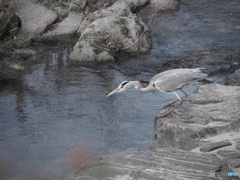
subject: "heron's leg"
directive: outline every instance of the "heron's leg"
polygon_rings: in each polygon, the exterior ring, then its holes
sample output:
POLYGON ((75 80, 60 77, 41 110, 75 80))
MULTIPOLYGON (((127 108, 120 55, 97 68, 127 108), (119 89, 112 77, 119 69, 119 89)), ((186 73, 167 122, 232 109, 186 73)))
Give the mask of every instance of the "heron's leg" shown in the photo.
POLYGON ((180 90, 184 95, 184 96, 180 98, 184 98, 188 97, 188 94, 181 89, 180 90))
MULTIPOLYGON (((164 109, 168 107, 174 107, 176 106, 171 106, 178 101, 180 100, 178 99, 169 104, 165 105, 162 109, 164 109)), ((181 89, 180 90, 184 95, 185 96, 181 97, 181 99, 184 98, 188 97, 188 94, 181 89)), ((174 92, 175 92, 175 91, 174 90, 174 92)))
POLYGON ((156 119, 159 118, 167 117, 171 112, 177 108, 182 105, 183 101, 181 97, 174 91, 173 90, 174 93, 178 98, 177 102, 178 100, 179 102, 179 104, 172 109, 164 115, 160 115, 159 117, 159 114, 156 118, 156 119))

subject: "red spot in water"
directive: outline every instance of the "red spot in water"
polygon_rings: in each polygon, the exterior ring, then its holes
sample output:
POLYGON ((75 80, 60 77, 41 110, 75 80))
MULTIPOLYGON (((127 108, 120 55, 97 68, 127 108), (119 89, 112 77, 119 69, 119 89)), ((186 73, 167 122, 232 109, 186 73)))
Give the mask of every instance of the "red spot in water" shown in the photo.
POLYGON ((75 167, 80 165, 90 159, 90 157, 87 153, 79 151, 80 152, 75 153, 72 157, 72 162, 74 166, 75 167))

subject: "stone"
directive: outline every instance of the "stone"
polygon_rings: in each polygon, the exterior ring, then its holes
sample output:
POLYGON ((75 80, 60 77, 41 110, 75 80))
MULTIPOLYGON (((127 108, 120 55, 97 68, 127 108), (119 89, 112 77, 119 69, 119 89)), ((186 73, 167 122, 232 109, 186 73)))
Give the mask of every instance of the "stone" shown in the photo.
POLYGON ((228 85, 236 86, 240 86, 240 69, 239 69, 237 70, 233 73, 233 74, 228 76, 226 79, 226 80, 225 84, 228 85))
POLYGON ((85 15, 80 13, 70 12, 66 18, 62 21, 59 23, 58 23, 57 27, 53 29, 48 31, 42 35, 41 40, 61 40, 61 39, 75 36, 83 19, 85 15))
POLYGON ((233 168, 239 168, 240 166, 240 159, 227 159, 227 161, 228 165, 229 165, 233 168))
POLYGON ((85 6, 86 8, 87 0, 73 0, 71 6, 72 9, 75 9, 84 10, 85 6))
POLYGON ((218 149, 222 147, 233 145, 229 142, 225 141, 219 141, 221 142, 217 142, 205 144, 200 148, 200 151, 205 152, 214 151, 212 150, 218 149))
MULTIPOLYGON (((67 177, 67 180, 97 180, 101 179, 118 180, 122 179, 127 180, 134 180, 138 179, 147 180, 158 180, 181 179, 189 179, 196 180, 209 179, 211 173, 220 172, 232 172, 232 170, 222 161, 215 156, 210 154, 206 154, 194 153, 176 149, 168 148, 163 148, 158 150, 144 151, 129 150, 117 154, 101 156, 93 159, 84 163, 77 168, 72 174, 67 177)), ((229 179, 231 178, 225 177, 217 177, 217 179, 229 179)), ((232 179, 236 179, 239 177, 235 177, 232 179)))
POLYGON ((233 159, 240 158, 240 152, 227 150, 221 150, 217 151, 217 153, 218 154, 226 158, 232 158, 233 159))
POLYGON ((58 18, 57 14, 45 7, 39 4, 35 3, 30 0, 22 0, 18 2, 18 7, 17 5, 16 11, 21 20, 22 24, 22 26, 20 32, 24 37, 29 38, 33 38, 44 32, 46 28, 54 22, 58 18))
POLYGON ((151 0, 147 8, 153 13, 155 13, 163 11, 176 10, 179 6, 180 4, 178 0, 151 0))
POLYGON ((37 53, 35 50, 32 50, 27 48, 24 48, 20 49, 14 49, 14 50, 21 58, 26 59, 27 59, 34 56, 35 57, 37 53))
POLYGON ((240 152, 240 141, 237 141, 236 144, 236 146, 235 146, 237 150, 239 150, 240 152))

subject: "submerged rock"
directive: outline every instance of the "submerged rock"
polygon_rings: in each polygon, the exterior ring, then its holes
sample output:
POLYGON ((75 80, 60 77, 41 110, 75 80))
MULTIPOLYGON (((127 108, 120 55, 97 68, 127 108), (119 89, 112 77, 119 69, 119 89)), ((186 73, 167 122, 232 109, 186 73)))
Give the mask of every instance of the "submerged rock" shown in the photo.
POLYGON ((103 156, 93 159, 79 166, 78 169, 67 178, 67 180, 84 180, 88 179, 95 180, 105 179, 114 180, 118 180, 122 179, 127 180, 134 180, 138 179, 149 180, 158 180, 181 179, 188 179, 197 180, 208 179, 211 177, 214 179, 236 179, 239 177, 231 177, 229 178, 224 176, 215 178, 215 173, 228 172, 233 172, 223 161, 219 160, 216 156, 207 154, 194 153, 181 150, 164 148, 162 149, 147 151, 143 152, 143 151, 130 150, 116 154, 103 156))

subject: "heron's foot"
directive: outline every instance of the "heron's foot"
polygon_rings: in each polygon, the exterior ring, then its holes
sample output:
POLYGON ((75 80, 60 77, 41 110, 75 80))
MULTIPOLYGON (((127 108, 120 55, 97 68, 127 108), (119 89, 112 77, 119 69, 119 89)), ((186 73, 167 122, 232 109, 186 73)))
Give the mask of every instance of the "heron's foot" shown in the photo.
POLYGON ((180 100, 177 100, 173 102, 164 106, 162 109, 164 109, 168 107, 175 108, 177 106, 173 105, 180 100))
POLYGON ((172 105, 165 105, 162 109, 168 108, 168 107, 172 108, 176 107, 175 106, 171 104, 172 105))
POLYGON ((160 118, 169 118, 173 117, 169 114, 171 113, 168 113, 164 115, 159 115, 155 117, 155 121, 156 120, 160 118))

